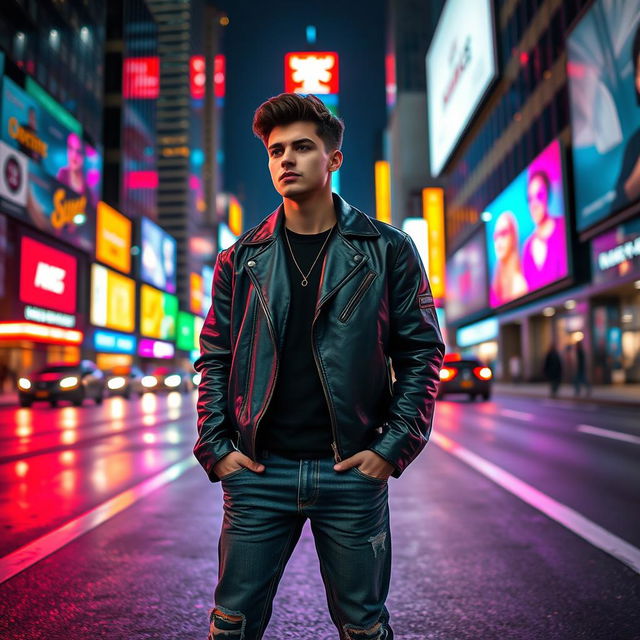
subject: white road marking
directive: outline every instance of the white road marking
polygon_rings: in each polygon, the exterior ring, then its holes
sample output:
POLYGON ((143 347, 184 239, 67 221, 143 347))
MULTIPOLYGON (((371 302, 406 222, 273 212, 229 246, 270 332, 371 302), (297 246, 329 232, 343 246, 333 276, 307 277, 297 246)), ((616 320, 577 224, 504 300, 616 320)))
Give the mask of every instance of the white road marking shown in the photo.
POLYGON ((534 415, 530 413, 513 410, 507 409, 500 409, 499 412, 502 416, 510 418, 526 421, 531 421, 534 419, 534 415))
POLYGON ((82 515, 16 550, 0 559, 0 583, 4 582, 51 554, 57 551, 70 542, 103 523, 162 486, 175 480, 189 469, 197 464, 196 459, 191 455, 176 463, 159 473, 108 500, 82 515))
POLYGON ((489 479, 593 545, 611 555, 640 574, 640 550, 616 535, 608 531, 569 507, 555 500, 501 468, 460 445, 448 437, 434 431, 431 437, 441 448, 455 456, 489 479))
POLYGON ((627 442, 635 444, 640 444, 640 437, 630 434, 622 432, 605 429, 585 424, 580 424, 577 428, 578 431, 589 434, 627 442))

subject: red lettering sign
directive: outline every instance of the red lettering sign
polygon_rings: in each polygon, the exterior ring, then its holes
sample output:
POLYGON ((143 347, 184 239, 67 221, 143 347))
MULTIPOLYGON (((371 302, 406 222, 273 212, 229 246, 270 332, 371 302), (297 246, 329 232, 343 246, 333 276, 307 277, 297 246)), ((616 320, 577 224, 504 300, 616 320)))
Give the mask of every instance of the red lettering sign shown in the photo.
POLYGON ((285 92, 322 95, 339 93, 339 77, 338 54, 334 52, 292 52, 285 55, 285 92))
POLYGON ((20 298, 22 302, 53 310, 71 314, 76 313, 77 265, 76 258, 25 236, 21 243, 20 298))
POLYGON ((156 99, 159 95, 160 78, 158 57, 146 57, 142 58, 129 58, 124 60, 123 65, 123 97, 126 99, 156 99))
POLYGON ((190 89, 191 97, 195 99, 201 99, 205 97, 206 75, 205 57, 201 55, 193 55, 190 60, 190 89))

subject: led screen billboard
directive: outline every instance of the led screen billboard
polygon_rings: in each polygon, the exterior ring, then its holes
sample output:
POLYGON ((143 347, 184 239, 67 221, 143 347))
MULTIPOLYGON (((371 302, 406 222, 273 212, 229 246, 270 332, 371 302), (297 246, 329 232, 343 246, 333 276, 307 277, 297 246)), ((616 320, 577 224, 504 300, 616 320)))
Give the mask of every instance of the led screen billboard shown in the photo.
POLYGON ((486 209, 486 235, 489 276, 489 301, 491 307, 498 307, 568 276, 567 242, 561 149, 559 142, 554 141, 536 157, 533 161, 486 209))
POLYGON ((77 300, 76 296, 77 288, 77 261, 75 257, 23 235, 21 242, 20 285, 20 300, 25 303, 73 315, 76 311, 77 300))
POLYGON ((94 263, 92 267, 91 292, 91 321, 93 325, 130 333, 135 330, 135 281, 116 272, 94 263))
POLYGON ((131 267, 131 221, 119 212, 103 202, 99 202, 97 211, 96 234, 96 259, 125 273, 130 273, 131 267))
POLYGON ((176 293, 177 246, 176 240, 160 227, 144 216, 141 220, 141 264, 140 275, 142 280, 169 293, 176 293))
POLYGON ((198 337, 195 333, 195 324, 196 316, 187 312, 179 311, 178 313, 177 330, 177 339, 176 344, 178 349, 187 351, 191 351, 198 348, 198 337))
POLYGON ((161 340, 175 340, 178 310, 178 300, 176 296, 170 295, 146 285, 141 285, 140 314, 140 331, 142 335, 161 340))
POLYGON ((634 218, 594 238, 591 242, 592 275, 594 283, 615 283, 623 279, 636 278, 640 277, 640 218, 634 218))
POLYGON ((633 50, 640 37, 640 0, 598 0, 585 15, 570 35, 567 46, 568 58, 567 68, 570 102, 574 185, 576 204, 576 223, 578 230, 583 230, 640 199, 640 93, 638 89, 639 66, 637 58, 633 60, 633 50))
POLYGON ((447 285, 446 306, 447 317, 450 322, 454 322, 471 315, 487 307, 487 271, 485 241, 481 234, 477 234, 452 254, 448 261, 446 269, 446 281, 447 285))
POLYGON ((497 74, 494 25, 491 0, 448 0, 442 12, 433 38, 426 55, 426 73, 430 164, 432 176, 440 174, 465 129, 497 74))

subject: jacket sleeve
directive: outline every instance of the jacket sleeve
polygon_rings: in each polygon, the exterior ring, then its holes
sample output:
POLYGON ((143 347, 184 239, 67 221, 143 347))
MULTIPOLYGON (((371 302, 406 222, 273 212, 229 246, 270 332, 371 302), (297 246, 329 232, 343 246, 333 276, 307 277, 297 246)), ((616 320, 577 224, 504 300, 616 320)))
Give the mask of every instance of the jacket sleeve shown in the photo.
POLYGON ((226 455, 236 449, 232 440, 232 430, 230 426, 227 409, 228 385, 232 351, 230 332, 230 322, 232 291, 232 265, 228 252, 221 252, 217 258, 213 276, 212 304, 204 323, 200 337, 200 357, 194 362, 194 368, 202 375, 198 389, 197 418, 198 438, 194 447, 194 454, 212 482, 220 480, 213 472, 214 465, 226 455))
POLYGON ((417 456, 426 444, 431 430, 440 370, 444 354, 444 347, 429 283, 416 248, 411 239, 407 235, 402 244, 389 277, 390 322, 389 351, 396 379, 393 388, 393 394, 380 434, 369 448, 395 466, 394 477, 399 477, 404 470, 417 456))

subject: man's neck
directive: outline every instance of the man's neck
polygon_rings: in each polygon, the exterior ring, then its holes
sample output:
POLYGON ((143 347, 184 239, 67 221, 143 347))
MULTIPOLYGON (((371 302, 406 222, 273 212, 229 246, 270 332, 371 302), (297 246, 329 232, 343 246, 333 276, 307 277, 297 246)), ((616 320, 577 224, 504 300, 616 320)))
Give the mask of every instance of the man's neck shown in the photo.
POLYGON ((287 198, 283 198, 285 221, 286 227, 295 233, 306 234, 318 234, 332 227, 336 222, 336 215, 331 190, 312 195, 304 200, 292 200, 287 198))

